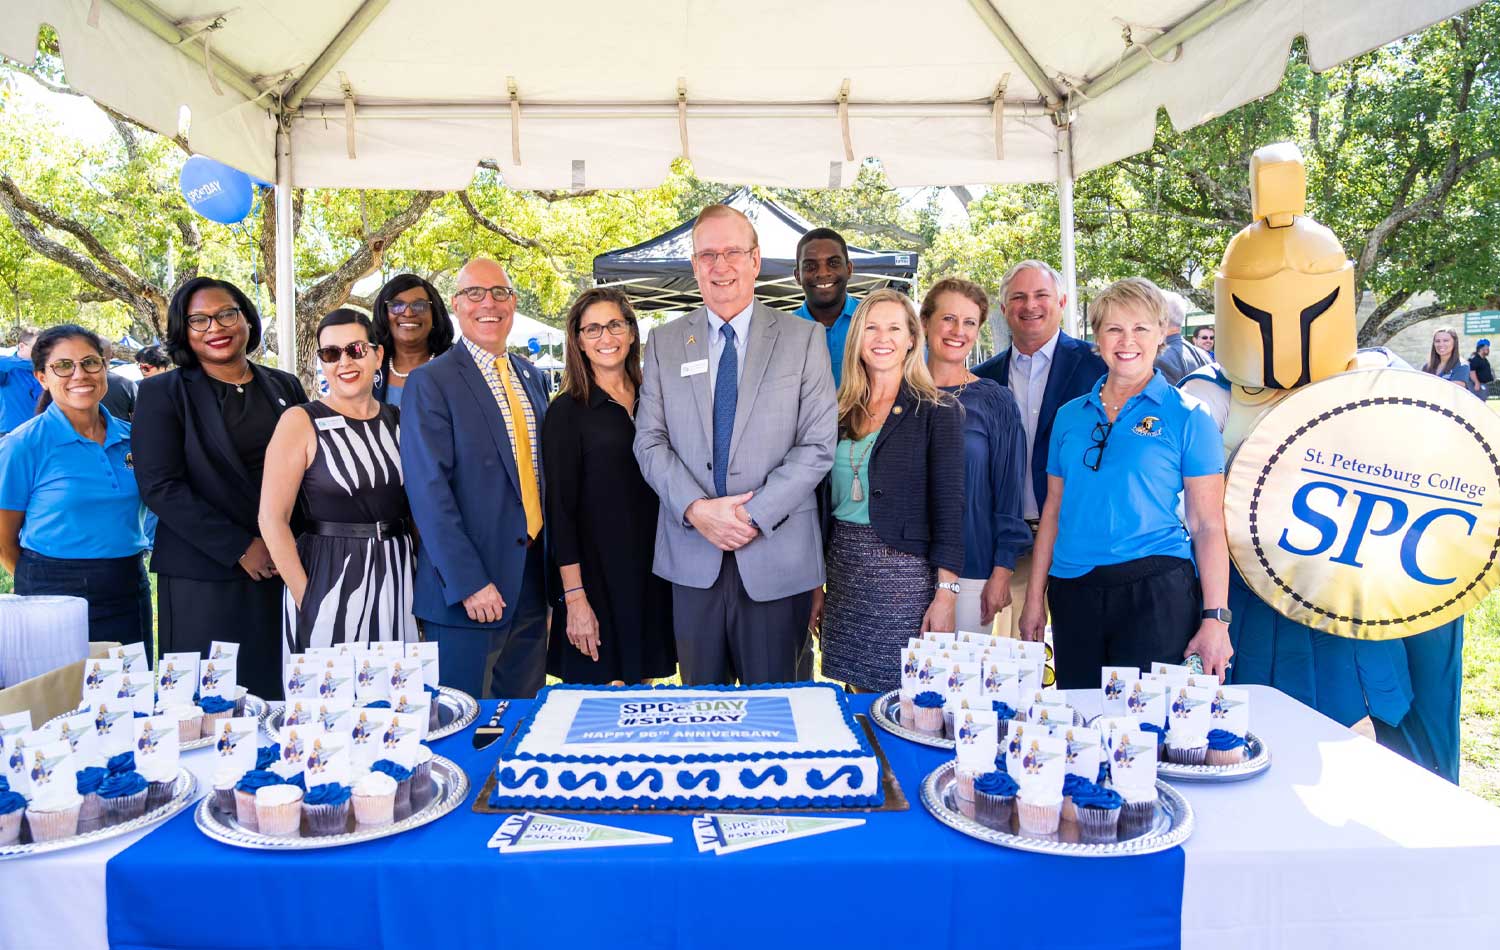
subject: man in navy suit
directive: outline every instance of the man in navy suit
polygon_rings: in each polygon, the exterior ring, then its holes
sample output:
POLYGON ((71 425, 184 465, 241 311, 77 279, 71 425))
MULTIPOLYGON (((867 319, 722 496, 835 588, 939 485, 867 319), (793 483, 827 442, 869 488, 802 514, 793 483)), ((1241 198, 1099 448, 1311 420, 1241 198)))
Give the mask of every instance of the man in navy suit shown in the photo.
POLYGON ((539 371, 527 360, 507 353, 506 342, 516 310, 516 293, 504 269, 495 261, 475 259, 460 269, 452 305, 463 340, 412 373, 407 382, 401 410, 401 454, 408 497, 421 541, 414 576, 413 611, 422 621, 426 638, 439 643, 441 683, 485 698, 534 696, 545 681, 546 627, 539 434, 547 400, 539 371))
MULTIPOLYGON (((1108 369, 1087 343, 1061 332, 1061 321, 1068 301, 1061 275, 1045 262, 1027 259, 1012 266, 1001 281, 1000 295, 1011 336, 1011 346, 972 370, 976 375, 994 380, 1012 391, 1018 404, 1026 433, 1027 463, 1033 478, 1022 486, 1022 515, 1035 533, 1047 490, 1047 453, 1053 422, 1060 406, 1089 392, 1108 369)), ((1030 561, 1029 554, 1018 561, 1011 580, 1012 605, 1023 604, 1030 561)), ((1018 636, 1020 611, 1018 606, 1010 611, 1011 636, 1018 636)))

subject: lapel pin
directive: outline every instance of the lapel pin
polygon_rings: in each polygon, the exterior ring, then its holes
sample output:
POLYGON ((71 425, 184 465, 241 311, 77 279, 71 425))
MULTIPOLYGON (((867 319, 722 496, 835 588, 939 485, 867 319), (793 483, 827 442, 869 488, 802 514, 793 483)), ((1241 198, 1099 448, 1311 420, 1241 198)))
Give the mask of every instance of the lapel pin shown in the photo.
POLYGON ((278 398, 278 402, 282 407, 286 407, 286 402, 284 398, 278 398))
POLYGON ((896 406, 891 410, 893 413, 898 415, 902 413, 903 409, 901 406, 896 406))
POLYGON ((697 342, 695 336, 690 335, 687 340, 687 345, 693 345, 697 342))

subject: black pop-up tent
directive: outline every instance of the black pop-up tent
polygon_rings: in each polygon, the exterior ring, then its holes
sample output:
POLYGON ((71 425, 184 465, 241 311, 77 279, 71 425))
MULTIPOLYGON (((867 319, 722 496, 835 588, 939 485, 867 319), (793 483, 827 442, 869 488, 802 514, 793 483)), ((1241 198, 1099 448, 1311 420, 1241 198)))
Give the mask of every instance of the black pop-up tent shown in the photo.
MULTIPOLYGON (((637 309, 644 312, 692 310, 702 303, 692 268, 691 220, 637 245, 596 255, 592 272, 597 286, 615 286, 626 292, 637 309)), ((761 250, 762 263, 756 294, 763 303, 784 310, 796 309, 803 301, 803 292, 793 278, 797 242, 813 225, 772 201, 759 199, 747 189, 740 189, 723 202, 746 214, 755 225, 761 250)), ((867 250, 850 245, 848 250, 856 271, 848 289, 855 297, 890 284, 910 293, 919 261, 917 253, 867 250)))

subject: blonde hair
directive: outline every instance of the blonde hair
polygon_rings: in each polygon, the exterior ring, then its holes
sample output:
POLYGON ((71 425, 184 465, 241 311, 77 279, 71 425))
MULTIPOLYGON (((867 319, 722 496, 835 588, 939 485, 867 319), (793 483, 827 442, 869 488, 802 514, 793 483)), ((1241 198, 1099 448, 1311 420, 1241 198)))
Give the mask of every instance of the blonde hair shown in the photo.
POLYGON ((909 297, 897 290, 885 288, 868 294, 852 314, 844 352, 841 385, 838 391, 839 434, 851 437, 866 435, 870 419, 868 408, 871 392, 870 381, 861 356, 863 335, 870 314, 876 306, 886 303, 897 303, 902 307, 913 345, 904 360, 902 374, 904 384, 912 390, 919 403, 950 404, 953 398, 937 388, 927 367, 925 338, 915 305, 909 297))
POLYGON ((1115 310, 1121 307, 1127 307, 1154 318, 1164 335, 1169 324, 1168 305, 1163 292, 1150 280, 1140 277, 1131 277, 1116 281, 1094 297, 1089 309, 1090 327, 1096 339, 1103 322, 1115 310))

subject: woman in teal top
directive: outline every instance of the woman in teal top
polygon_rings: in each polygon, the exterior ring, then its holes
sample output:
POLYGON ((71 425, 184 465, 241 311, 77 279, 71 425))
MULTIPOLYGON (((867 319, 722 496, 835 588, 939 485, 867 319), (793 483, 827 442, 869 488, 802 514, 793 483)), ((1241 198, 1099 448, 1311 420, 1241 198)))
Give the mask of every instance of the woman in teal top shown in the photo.
POLYGON ((962 422, 957 401, 935 387, 926 365, 924 339, 915 305, 899 292, 880 289, 861 302, 852 319, 839 396, 840 437, 829 482, 833 518, 828 538, 826 605, 815 592, 814 607, 825 606, 821 630, 822 674, 861 691, 888 689, 899 683, 900 652, 909 638, 928 630, 953 631, 958 573, 963 565, 964 458, 962 422))
POLYGON ((141 555, 147 544, 143 528, 144 508, 137 488, 130 446, 130 423, 113 418, 99 403, 108 389, 101 338, 81 326, 66 324, 42 332, 31 350, 35 374, 44 387, 41 412, 0 441, 0 565, 13 574, 17 595, 56 594, 83 597, 89 604, 89 639, 129 643, 143 640, 152 630, 150 590, 141 555))

